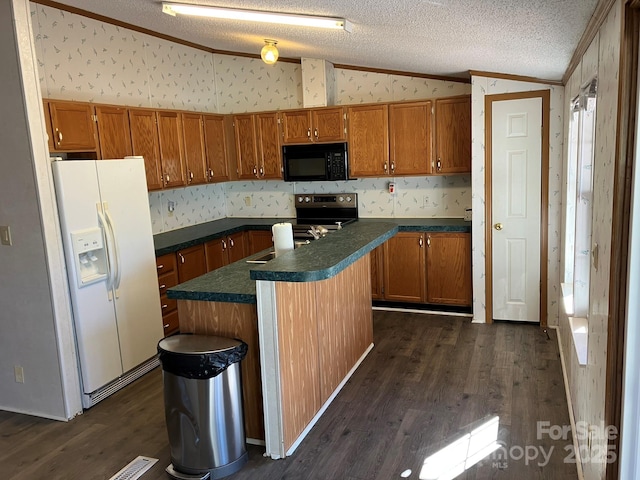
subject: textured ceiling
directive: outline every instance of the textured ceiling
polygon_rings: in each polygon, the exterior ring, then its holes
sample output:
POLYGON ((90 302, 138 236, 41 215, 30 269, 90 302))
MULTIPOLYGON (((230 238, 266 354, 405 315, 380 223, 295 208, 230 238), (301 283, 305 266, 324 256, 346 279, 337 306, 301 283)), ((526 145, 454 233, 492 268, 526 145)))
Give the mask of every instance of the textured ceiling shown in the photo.
POLYGON ((448 76, 465 76, 468 69, 536 77, 553 80, 561 80, 579 40, 597 4, 597 0, 329 0, 322 1, 270 0, 194 0, 190 3, 346 18, 353 24, 351 33, 327 30, 179 16, 174 17, 161 13, 161 0, 57 0, 62 3, 215 49, 258 54, 266 38, 277 39, 281 57, 297 58, 320 58, 338 64, 448 76))

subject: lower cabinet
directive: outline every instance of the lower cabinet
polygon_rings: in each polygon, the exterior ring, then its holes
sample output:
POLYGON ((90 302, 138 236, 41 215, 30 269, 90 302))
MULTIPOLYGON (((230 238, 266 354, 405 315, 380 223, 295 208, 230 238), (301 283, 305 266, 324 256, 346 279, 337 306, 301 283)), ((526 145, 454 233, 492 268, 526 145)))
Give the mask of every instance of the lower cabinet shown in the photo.
POLYGON ((273 247, 273 239, 271 230, 247 230, 248 238, 248 254, 252 255, 268 248, 273 247))
POLYGON ((180 250, 176 253, 178 269, 178 279, 180 283, 182 283, 207 273, 207 266, 205 256, 205 250, 204 245, 200 244, 195 246, 180 250))
POLYGON ((401 232, 381 246, 372 251, 370 255, 373 299, 400 302, 421 303, 457 306, 472 306, 471 240, 469 233, 427 232, 401 232))
POLYGON ((177 305, 177 301, 167 298, 167 289, 172 287, 178 284, 178 274, 176 256, 173 252, 156 258, 157 271, 163 323, 164 335, 167 336, 177 332, 179 328, 179 323, 177 305))
POLYGON ((237 233, 221 238, 210 241, 204 244, 206 263, 206 272, 211 271, 239 260, 248 256, 247 236, 245 232, 237 232, 237 233))

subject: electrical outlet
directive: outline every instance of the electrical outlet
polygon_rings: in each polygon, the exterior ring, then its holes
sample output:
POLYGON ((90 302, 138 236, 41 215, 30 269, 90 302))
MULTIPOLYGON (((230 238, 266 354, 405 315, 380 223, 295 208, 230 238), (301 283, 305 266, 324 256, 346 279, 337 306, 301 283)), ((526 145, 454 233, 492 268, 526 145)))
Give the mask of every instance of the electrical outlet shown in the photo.
POLYGON ((23 367, 19 366, 20 365, 15 365, 14 368, 15 377, 15 381, 18 383, 24 383, 24 374, 23 367))
POLYGON ((250 196, 246 196, 245 195, 244 200, 246 206, 251 206, 252 204, 252 197, 250 196))
POLYGON ((0 244, 2 245, 11 246, 12 244, 10 228, 9 226, 0 225, 0 244))

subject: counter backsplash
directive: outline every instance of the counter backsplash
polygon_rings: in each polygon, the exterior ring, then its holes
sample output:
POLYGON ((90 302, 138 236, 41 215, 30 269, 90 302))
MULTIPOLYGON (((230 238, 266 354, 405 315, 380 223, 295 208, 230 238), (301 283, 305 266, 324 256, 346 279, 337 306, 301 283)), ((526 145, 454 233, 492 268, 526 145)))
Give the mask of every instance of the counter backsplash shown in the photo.
POLYGON ((427 218, 434 217, 464 217, 465 208, 471 207, 471 175, 454 175, 447 176, 379 178, 354 180, 345 182, 307 182, 289 183, 282 181, 243 181, 197 186, 149 193, 153 233, 160 233, 225 217, 295 217, 293 193, 314 193, 357 192, 359 197, 359 216, 365 217, 427 218), (387 192, 390 180, 396 183, 396 193, 392 195, 387 192), (173 202, 173 212, 169 212, 169 202, 173 202))

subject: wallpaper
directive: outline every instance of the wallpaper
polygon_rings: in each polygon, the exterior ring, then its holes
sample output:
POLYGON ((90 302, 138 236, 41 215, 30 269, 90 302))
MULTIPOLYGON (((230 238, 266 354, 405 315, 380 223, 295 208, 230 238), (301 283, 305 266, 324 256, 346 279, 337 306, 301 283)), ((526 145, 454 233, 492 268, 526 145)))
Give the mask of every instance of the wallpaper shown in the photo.
POLYGON ((156 234, 226 217, 225 184, 221 183, 208 184, 193 186, 189 188, 182 188, 150 192, 149 200, 153 234, 156 234), (170 202, 174 211, 170 211, 170 202))
POLYGON ((335 182, 308 182, 258 181, 232 182, 226 184, 227 215, 235 217, 295 217, 294 193, 358 193, 358 209, 360 217, 387 217, 410 218, 441 217, 463 217, 465 209, 471 206, 471 180, 469 175, 435 177, 398 177, 363 179, 335 182), (388 191, 388 185, 392 180, 396 185, 396 193, 392 195, 388 191))
MULTIPOLYGON (((590 297, 588 325, 588 364, 583 366, 578 363, 566 314, 560 313, 560 335, 575 418, 576 422, 599 426, 604 424, 608 315, 610 262, 611 248, 611 224, 613 205, 613 178, 617 122, 618 80, 619 67, 621 20, 621 2, 617 1, 582 60, 581 68, 576 69, 568 83, 572 95, 577 94, 580 86, 597 74, 598 80, 596 115, 595 154, 593 172, 592 244, 598 244, 598 261, 596 266, 592 265, 590 273, 590 297)), ((582 464, 585 480, 604 479, 606 465, 603 458, 585 458, 582 464)), ((592 451, 606 451, 606 440, 602 438, 593 438, 592 451)), ((586 438, 579 442, 588 451, 586 438)), ((567 97, 565 104, 565 112, 571 97, 567 97)))
POLYGON ((484 148, 485 136, 485 95, 546 89, 550 90, 550 126, 549 171, 548 236, 548 325, 558 325, 558 303, 560 288, 560 279, 559 275, 562 190, 563 154, 564 87, 561 87, 474 76, 472 80, 472 206, 473 212, 472 243, 472 256, 474 304, 474 322, 486 322, 485 285, 485 184, 484 180, 485 154, 484 148))

